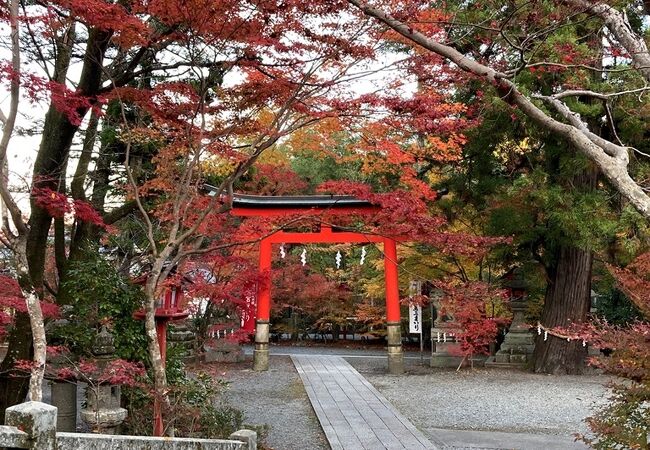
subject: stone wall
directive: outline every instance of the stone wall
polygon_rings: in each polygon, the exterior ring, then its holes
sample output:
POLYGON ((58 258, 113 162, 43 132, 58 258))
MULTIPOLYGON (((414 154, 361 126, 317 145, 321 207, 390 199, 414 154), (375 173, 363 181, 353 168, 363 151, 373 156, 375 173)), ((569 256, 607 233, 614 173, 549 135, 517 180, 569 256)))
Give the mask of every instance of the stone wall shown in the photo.
POLYGON ((61 432, 56 432, 57 414, 57 408, 40 402, 27 402, 7 409, 5 414, 6 420, 6 426, 0 426, 0 447, 17 448, 35 450, 175 450, 255 450, 257 446, 257 436, 255 432, 248 430, 241 430, 232 434, 229 440, 134 436, 90 434, 61 432))

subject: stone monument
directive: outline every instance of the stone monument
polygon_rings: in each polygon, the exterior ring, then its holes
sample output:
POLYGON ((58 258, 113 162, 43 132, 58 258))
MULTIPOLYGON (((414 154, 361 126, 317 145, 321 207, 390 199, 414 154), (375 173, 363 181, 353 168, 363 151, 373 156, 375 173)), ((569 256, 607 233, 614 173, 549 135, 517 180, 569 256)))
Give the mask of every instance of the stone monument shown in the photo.
POLYGON ((51 394, 51 402, 53 406, 57 407, 58 411, 57 416, 57 430, 67 432, 75 432, 77 421, 77 385, 76 381, 68 380, 64 381, 50 380, 51 394))
POLYGON ((211 332, 211 339, 204 344, 204 362, 225 362, 230 363, 241 362, 245 360, 243 350, 237 339, 234 338, 235 330, 235 325, 225 326, 221 324, 216 331, 211 332))
POLYGON ((494 357, 490 358, 486 363, 486 367, 507 367, 522 368, 530 361, 535 345, 534 337, 529 326, 525 321, 525 315, 527 308, 527 298, 526 296, 527 286, 520 268, 515 268, 505 276, 503 286, 508 290, 510 301, 510 305, 513 316, 512 322, 501 346, 494 357))
POLYGON ((185 362, 196 362, 196 334, 190 328, 187 323, 183 321, 183 322, 174 323, 171 328, 168 329, 168 343, 175 347, 178 347, 182 349, 182 357, 185 362))
MULTIPOLYGON (((117 434, 119 426, 127 417, 127 410, 121 407, 121 390, 120 386, 103 383, 90 379, 86 392, 86 407, 80 411, 82 420, 88 424, 94 432, 106 434, 117 434)), ((106 367, 110 361, 114 359, 114 338, 104 325, 96 337, 92 349, 97 364, 100 370, 106 367)))

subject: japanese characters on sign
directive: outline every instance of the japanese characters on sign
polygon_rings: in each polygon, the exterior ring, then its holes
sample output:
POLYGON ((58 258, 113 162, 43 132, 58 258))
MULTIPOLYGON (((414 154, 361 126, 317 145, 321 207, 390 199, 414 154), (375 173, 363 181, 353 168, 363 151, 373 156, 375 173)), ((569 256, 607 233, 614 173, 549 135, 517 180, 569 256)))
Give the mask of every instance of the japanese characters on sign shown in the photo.
POLYGON ((409 307, 409 333, 415 333, 419 334, 422 330, 422 306, 410 304, 409 307))

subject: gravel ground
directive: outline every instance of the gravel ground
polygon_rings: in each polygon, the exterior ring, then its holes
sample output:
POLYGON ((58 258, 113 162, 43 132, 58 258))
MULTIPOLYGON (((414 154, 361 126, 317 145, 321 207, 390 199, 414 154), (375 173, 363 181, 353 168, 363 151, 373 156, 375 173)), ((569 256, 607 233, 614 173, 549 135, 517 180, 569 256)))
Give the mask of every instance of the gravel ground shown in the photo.
POLYGON ((564 435, 587 431, 583 419, 590 415, 592 407, 604 404, 608 394, 603 384, 609 380, 604 376, 551 376, 515 371, 477 369, 458 372, 454 370, 436 369, 419 366, 419 361, 407 361, 407 375, 400 377, 385 374, 385 362, 374 359, 347 358, 348 362, 367 378, 388 400, 420 429, 435 434, 432 430, 437 428, 564 435))
POLYGON ((224 371, 223 378, 232 383, 226 394, 232 405, 242 410, 246 416, 246 423, 254 425, 269 425, 269 430, 264 442, 268 449, 285 450, 324 450, 330 448, 299 377, 290 358, 285 356, 271 356, 269 371, 260 373, 252 371, 252 358, 240 364, 219 364, 218 369, 224 371))
MULTIPOLYGON (((405 359, 406 375, 398 377, 385 374, 387 366, 385 357, 377 358, 372 351, 364 358, 358 350, 357 357, 347 357, 347 361, 361 373, 401 412, 418 428, 433 438, 440 437, 441 429, 517 433, 528 433, 536 435, 570 436, 574 433, 587 431, 583 419, 590 415, 592 408, 606 401, 607 391, 604 385, 609 379, 603 376, 546 376, 519 371, 489 370, 480 368, 458 372, 452 369, 434 369, 421 365, 418 358, 405 359)), ((270 426, 266 441, 267 448, 279 450, 321 450, 329 447, 297 373, 288 356, 271 355, 270 371, 259 373, 252 371, 252 358, 248 356, 247 361, 239 364, 220 364, 215 367, 224 372, 221 376, 232 383, 227 395, 232 404, 244 411, 249 424, 270 426)), ((320 349, 300 349, 289 353, 331 353, 320 349)))

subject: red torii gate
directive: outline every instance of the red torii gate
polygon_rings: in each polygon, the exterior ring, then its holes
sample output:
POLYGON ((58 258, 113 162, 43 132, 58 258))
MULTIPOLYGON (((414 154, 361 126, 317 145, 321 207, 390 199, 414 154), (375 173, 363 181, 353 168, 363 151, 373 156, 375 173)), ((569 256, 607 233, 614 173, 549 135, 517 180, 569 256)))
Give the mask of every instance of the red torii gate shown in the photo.
MULTIPOLYGON (((330 225, 320 224, 320 230, 316 232, 289 232, 281 230, 263 238, 260 243, 259 261, 260 279, 257 295, 254 361, 254 371, 264 371, 268 369, 269 361, 269 334, 271 298, 271 268, 273 244, 308 243, 384 243, 384 256, 388 353, 388 368, 390 373, 399 374, 403 372, 403 363, 396 240, 392 238, 358 232, 342 231, 334 231, 330 225)), ((283 216, 295 214, 309 215, 365 214, 375 212, 380 208, 367 201, 350 196, 321 195, 311 196, 260 196, 233 194, 231 214, 237 216, 255 216, 260 217, 283 216)))

